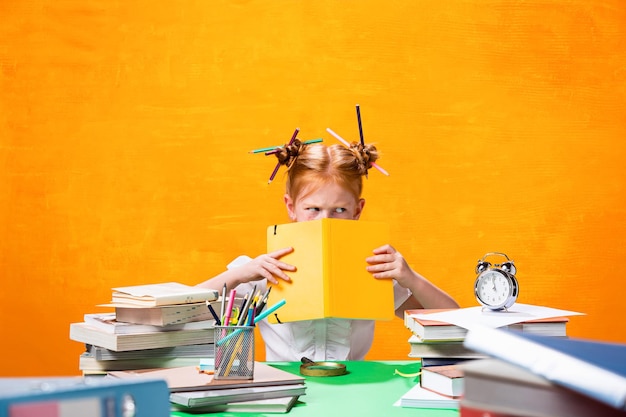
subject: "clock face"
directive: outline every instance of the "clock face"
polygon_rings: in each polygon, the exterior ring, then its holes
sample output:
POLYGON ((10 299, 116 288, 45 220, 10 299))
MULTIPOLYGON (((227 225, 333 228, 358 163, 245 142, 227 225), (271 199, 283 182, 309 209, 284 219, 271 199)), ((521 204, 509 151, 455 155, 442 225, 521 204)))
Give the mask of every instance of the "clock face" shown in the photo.
POLYGON ((489 270, 480 274, 476 281, 475 288, 476 296, 480 302, 486 306, 493 308, 507 308, 514 302, 517 295, 517 287, 513 281, 504 273, 498 270, 489 270))

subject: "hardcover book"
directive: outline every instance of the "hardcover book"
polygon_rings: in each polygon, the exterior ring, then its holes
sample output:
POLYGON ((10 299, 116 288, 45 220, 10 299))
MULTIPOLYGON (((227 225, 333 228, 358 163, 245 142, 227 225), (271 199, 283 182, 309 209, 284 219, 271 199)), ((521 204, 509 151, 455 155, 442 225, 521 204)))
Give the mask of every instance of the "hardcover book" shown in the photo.
MULTIPOLYGON (((85 375, 92 375, 105 374, 111 371, 119 371, 145 369, 158 368, 170 368, 186 366, 198 366, 203 358, 193 357, 161 357, 143 358, 120 360, 105 360, 107 361, 98 360, 88 353, 84 351, 79 358, 79 369, 85 375)), ((213 353, 212 349, 207 351, 207 356, 213 353)))
MULTIPOLYGON (((511 416, 522 417, 622 417, 626 416, 626 411, 617 409, 595 399, 555 383, 529 370, 498 359, 480 359, 461 364, 464 374, 464 395, 460 402, 460 416, 465 417, 482 417, 486 415, 497 417, 511 416)), ((589 385, 594 384, 586 379, 583 371, 576 376, 584 384, 589 385)))
POLYGON ((132 305, 151 307, 176 304, 186 304, 217 300, 219 296, 218 291, 210 289, 187 285, 175 282, 161 283, 113 288, 112 301, 113 304, 132 305))
POLYGON ((224 404, 220 404, 208 406, 201 406, 195 407, 191 410, 187 407, 179 405, 172 401, 172 405, 175 410, 182 411, 193 411, 195 413, 288 413, 298 401, 300 395, 289 396, 267 399, 259 400, 241 401, 224 404))
POLYGON ((116 313, 89 313, 84 315, 84 322, 94 327, 102 330, 108 333, 119 334, 126 334, 149 333, 170 331, 183 330, 188 330, 207 329, 214 328, 215 324, 215 319, 174 324, 163 326, 130 323, 116 320, 116 313))
POLYGON ((304 384, 304 377, 292 374, 286 371, 271 366, 262 362, 255 362, 254 367, 254 376, 252 380, 221 379, 215 379, 213 375, 198 372, 197 367, 193 366, 165 369, 150 369, 135 371, 122 371, 109 373, 110 376, 123 379, 139 380, 144 379, 164 379, 167 383, 170 392, 184 392, 199 391, 220 390, 238 388, 246 388, 268 386, 277 386, 299 384, 304 384))
POLYGON ((222 405, 244 401, 259 400, 264 400, 285 397, 297 397, 305 394, 306 388, 305 384, 290 384, 288 385, 282 385, 242 388, 237 388, 217 390, 182 392, 175 392, 170 395, 170 401, 178 406, 179 410, 196 412, 201 408, 209 406, 222 405))
POLYGON ((86 344, 86 352, 97 361, 112 361, 137 360, 161 358, 183 357, 194 358, 205 358, 214 356, 214 343, 183 345, 170 347, 145 349, 130 351, 114 351, 98 346, 86 344))
MULTIPOLYGON (((420 339, 424 341, 462 341, 465 337, 467 333, 467 329, 457 325, 441 321, 426 319, 422 316, 430 314, 451 311, 450 309, 411 309, 404 312, 404 325, 415 335, 420 339)), ((566 337, 566 326, 569 321, 567 317, 560 316, 526 321, 501 327, 506 329, 523 331, 527 333, 558 337, 566 337)))
POLYGON ((590 397, 622 411, 626 411, 626 344, 613 343, 582 339, 548 337, 484 327, 477 327, 470 330, 465 340, 466 347, 486 354, 525 369, 558 385, 590 397))
POLYGON ((165 326, 205 320, 212 320, 213 318, 205 302, 198 303, 167 305, 156 307, 149 307, 110 305, 115 308, 116 319, 122 322, 160 326, 165 326))
POLYGON ((420 378, 420 385, 424 388, 452 398, 457 398, 462 397, 464 385, 464 375, 461 367, 456 365, 445 365, 443 366, 436 366, 422 367, 420 378))
POLYGON ((418 383, 402 396, 398 402, 398 405, 402 407, 413 408, 453 409, 459 409, 459 399, 453 398, 425 389, 418 383))
POLYGON ((454 340, 450 341, 424 341, 415 335, 411 335, 408 340, 410 350, 408 356, 412 358, 427 358, 431 359, 438 358, 471 359, 485 358, 487 355, 473 351, 465 347, 462 341, 458 341, 454 340))
POLYGON ((185 345, 214 343, 214 329, 179 330, 175 331, 128 334, 118 334, 110 333, 82 322, 81 323, 70 323, 70 339, 76 341, 91 345, 103 347, 110 350, 119 351, 125 351, 147 349, 185 345))
POLYGON ((297 271, 288 273, 292 282, 279 281, 278 285, 269 284, 272 289, 270 295, 271 303, 284 299, 288 302, 280 310, 276 316, 269 317, 272 322, 285 322, 329 318, 391 320, 394 316, 393 282, 388 279, 376 279, 366 270, 367 264, 365 259, 373 254, 373 250, 387 243, 389 239, 388 225, 382 223, 337 219, 323 219, 270 226, 267 230, 267 248, 269 252, 292 246, 295 250, 280 260, 295 266, 297 271))

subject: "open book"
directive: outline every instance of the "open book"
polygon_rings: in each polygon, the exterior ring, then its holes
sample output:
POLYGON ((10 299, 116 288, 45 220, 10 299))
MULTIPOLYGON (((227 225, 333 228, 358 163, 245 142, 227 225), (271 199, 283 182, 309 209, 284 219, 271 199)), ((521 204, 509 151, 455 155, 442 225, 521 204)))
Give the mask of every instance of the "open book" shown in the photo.
POLYGON ((365 260, 376 248, 388 243, 389 233, 387 224, 382 223, 327 218, 323 219, 270 226, 267 231, 267 246, 268 252, 287 247, 293 247, 294 251, 280 260, 296 266, 297 270, 288 274, 292 282, 279 281, 278 285, 271 285, 270 303, 283 299, 288 303, 276 314, 269 317, 270 322, 287 322, 327 318, 382 320, 391 320, 394 316, 393 280, 388 279, 376 279, 366 270, 367 264, 365 260))

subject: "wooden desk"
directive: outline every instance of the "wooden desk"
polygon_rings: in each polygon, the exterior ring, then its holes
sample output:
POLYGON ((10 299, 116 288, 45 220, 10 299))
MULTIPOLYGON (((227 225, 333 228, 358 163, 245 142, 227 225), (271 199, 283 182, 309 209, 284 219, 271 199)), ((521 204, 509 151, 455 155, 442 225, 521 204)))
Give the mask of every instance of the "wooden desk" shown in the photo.
MULTIPOLYGON (((415 384, 415 379, 402 377, 393 373, 395 369, 408 373, 416 372, 421 365, 416 361, 345 361, 349 374, 333 377, 306 377, 307 392, 286 416, 297 417, 315 416, 316 417, 351 416, 366 417, 408 416, 417 417, 458 417, 459 413, 455 410, 420 409, 396 407, 394 403, 415 384)), ((276 362, 270 364, 276 367, 295 374, 299 374, 299 363, 276 362)), ((250 413, 216 413, 214 414, 204 414, 204 416, 250 416, 250 413)), ((172 416, 187 417, 191 415, 181 412, 172 412, 172 416)), ((281 414, 256 414, 276 417, 281 414)))

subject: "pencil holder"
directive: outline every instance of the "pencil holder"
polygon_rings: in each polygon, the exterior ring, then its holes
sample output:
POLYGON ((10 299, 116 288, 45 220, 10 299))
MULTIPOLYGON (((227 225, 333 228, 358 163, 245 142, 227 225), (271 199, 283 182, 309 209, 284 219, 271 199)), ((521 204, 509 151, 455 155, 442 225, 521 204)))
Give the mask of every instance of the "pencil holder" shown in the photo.
POLYGON ((254 326, 215 326, 215 368, 214 379, 253 379, 254 371, 254 326))

